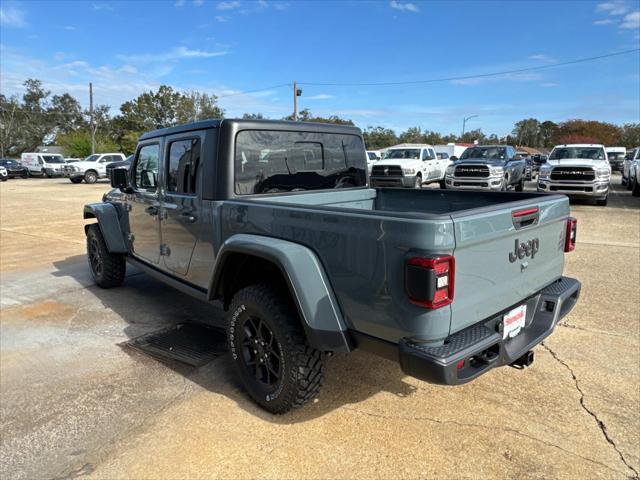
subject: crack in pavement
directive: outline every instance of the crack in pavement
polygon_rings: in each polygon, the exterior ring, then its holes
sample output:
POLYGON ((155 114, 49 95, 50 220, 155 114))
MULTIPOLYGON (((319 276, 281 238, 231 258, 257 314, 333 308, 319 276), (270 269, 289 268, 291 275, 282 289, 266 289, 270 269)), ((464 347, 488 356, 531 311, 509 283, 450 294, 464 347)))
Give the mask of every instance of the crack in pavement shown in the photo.
POLYGON ((514 428, 508 427, 494 426, 461 422, 454 420, 446 420, 430 417, 419 416, 413 417, 378 414, 361 410, 356 408, 343 406, 344 409, 364 415, 377 418, 392 420, 426 421, 442 425, 454 425, 462 427, 477 428, 492 431, 500 431, 522 437, 557 449, 563 452, 581 459, 593 464, 601 466, 616 473, 625 474, 625 473, 601 462, 592 459, 566 449, 560 446, 520 431, 514 428))
POLYGON ((543 342, 542 347, 546 349, 556 361, 562 365, 568 370, 572 377, 576 388, 580 395, 580 404, 583 410, 584 410, 595 420, 605 439, 611 445, 627 468, 633 472, 632 479, 640 479, 639 473, 627 460, 616 444, 610 436, 607 430, 606 424, 585 404, 585 395, 579 384, 577 377, 570 366, 558 356, 556 352, 543 342))
POLYGON ((594 333, 611 336, 619 338, 623 338, 628 339, 629 337, 628 335, 624 335, 595 329, 590 329, 582 327, 566 322, 561 322, 557 324, 557 325, 562 327, 579 330, 587 332, 594 333))

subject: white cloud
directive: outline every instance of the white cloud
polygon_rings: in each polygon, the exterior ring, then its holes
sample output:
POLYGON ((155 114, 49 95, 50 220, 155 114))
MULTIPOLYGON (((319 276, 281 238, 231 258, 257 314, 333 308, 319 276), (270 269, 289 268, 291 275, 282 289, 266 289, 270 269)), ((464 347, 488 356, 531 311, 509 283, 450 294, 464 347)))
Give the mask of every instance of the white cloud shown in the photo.
POLYGON ((551 88, 559 86, 561 84, 554 82, 544 82, 539 85, 542 87, 547 88, 551 88))
POLYGON ((152 54, 152 53, 128 55, 119 55, 118 59, 128 62, 137 63, 135 62, 146 63, 172 61, 195 58, 210 58, 223 56, 229 53, 226 51, 207 51, 194 49, 190 49, 184 46, 180 46, 166 52, 152 54))
POLYGON ((619 27, 623 29, 640 29, 640 10, 629 13, 625 16, 622 22, 619 27))
POLYGON ((600 13, 606 13, 610 15, 623 15, 629 11, 629 5, 625 2, 621 0, 614 0, 601 3, 596 6, 596 11, 600 13))
POLYGON ((223 1, 219 2, 216 6, 216 9, 221 10, 233 10, 238 8, 241 6, 241 2, 237 0, 231 0, 229 1, 223 1))
POLYGON ((68 26, 64 26, 63 29, 67 31, 75 31, 76 29, 76 27, 75 26, 71 26, 67 25, 68 26))
POLYGON ((185 0, 176 0, 174 5, 176 6, 174 7, 183 7, 185 4, 185 0))
POLYGON ((606 19, 597 20, 592 23, 595 25, 607 25, 611 24, 616 23, 616 21, 612 19, 608 18, 604 18, 606 19))
POLYGON ((391 8, 404 12, 410 12, 415 13, 419 12, 419 8, 416 4, 409 2, 404 2, 396 0, 391 0, 389 4, 391 8))
POLYGON ((204 4, 204 0, 193 0, 194 5, 197 7, 202 6, 204 4))
POLYGON ((334 95, 326 94, 316 94, 316 95, 304 97, 307 100, 325 100, 335 98, 335 96, 334 95))
POLYGON ((529 56, 529 59, 543 62, 550 63, 556 62, 556 59, 544 54, 537 54, 529 56))
POLYGON ((108 11, 113 11, 114 9, 111 5, 107 3, 102 2, 100 3, 94 3, 92 4, 92 8, 97 11, 103 10, 108 11))
POLYGON ((26 27, 27 23, 25 17, 24 11, 16 7, 12 6, 4 6, 0 8, 0 25, 7 27, 13 27, 17 28, 26 27))
POLYGON ((227 16, 218 15, 216 16, 215 17, 216 21, 220 22, 221 23, 227 22, 229 19, 229 17, 227 16))

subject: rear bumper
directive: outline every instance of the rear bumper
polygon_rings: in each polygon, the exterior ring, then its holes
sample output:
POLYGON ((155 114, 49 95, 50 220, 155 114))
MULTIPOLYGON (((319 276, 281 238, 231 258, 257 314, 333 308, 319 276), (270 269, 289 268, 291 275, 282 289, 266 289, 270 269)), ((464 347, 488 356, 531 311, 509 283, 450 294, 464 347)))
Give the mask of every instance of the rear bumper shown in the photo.
POLYGON ((447 385, 457 385, 467 383, 495 367, 512 364, 552 333, 557 323, 573 309, 580 295, 581 285, 578 280, 566 277, 561 278, 521 303, 527 305, 527 313, 525 327, 513 338, 503 339, 501 331, 503 316, 510 308, 466 329, 451 335, 442 346, 434 346, 416 341, 410 338, 402 338, 398 345, 378 340, 359 333, 353 336, 356 346, 387 358, 399 361, 403 373, 431 383, 447 385), (459 367, 464 360, 464 366, 459 367))
POLYGON ((544 180, 538 179, 538 191, 545 192, 563 194, 571 197, 582 198, 604 198, 608 195, 609 187, 609 179, 601 181, 596 181, 587 183, 575 182, 560 182, 548 180, 544 180))

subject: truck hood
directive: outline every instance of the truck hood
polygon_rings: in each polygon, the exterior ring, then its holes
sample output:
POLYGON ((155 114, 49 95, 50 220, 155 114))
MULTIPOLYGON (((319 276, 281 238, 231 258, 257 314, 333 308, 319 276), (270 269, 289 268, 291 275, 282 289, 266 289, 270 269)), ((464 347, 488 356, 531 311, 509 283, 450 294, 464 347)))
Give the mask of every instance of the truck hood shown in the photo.
POLYGON ((505 160, 501 160, 497 159, 496 160, 486 159, 476 159, 470 158, 472 159, 460 159, 453 163, 453 165, 466 164, 484 165, 493 166, 504 166, 506 162, 505 160))
POLYGON ((385 160, 380 160, 372 164, 378 166, 396 166, 396 165, 407 168, 414 168, 417 166, 419 167, 422 163, 422 161, 418 159, 389 159, 385 160))
POLYGON ((549 160, 545 163, 553 167, 558 166, 584 166, 600 168, 609 166, 609 163, 607 161, 603 160, 581 159, 578 158, 574 159, 569 159, 549 160))

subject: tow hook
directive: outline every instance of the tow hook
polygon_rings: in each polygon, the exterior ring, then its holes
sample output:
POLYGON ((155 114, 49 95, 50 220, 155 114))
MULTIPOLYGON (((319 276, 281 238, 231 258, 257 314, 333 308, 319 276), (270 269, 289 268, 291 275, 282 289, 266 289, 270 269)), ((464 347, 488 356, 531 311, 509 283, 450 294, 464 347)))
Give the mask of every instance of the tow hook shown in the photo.
POLYGON ((533 351, 529 351, 514 361, 511 365, 512 367, 516 368, 523 369, 529 366, 533 363, 534 359, 534 353, 533 351))

